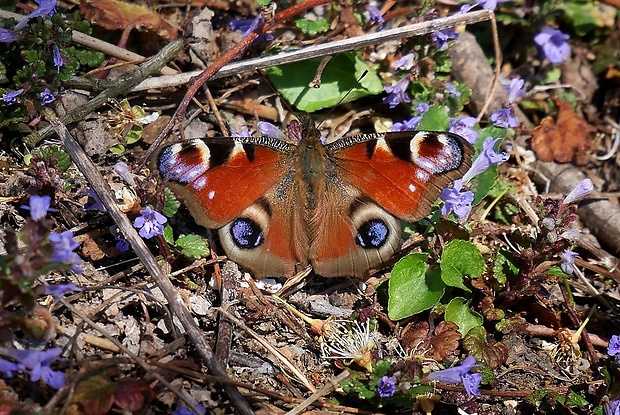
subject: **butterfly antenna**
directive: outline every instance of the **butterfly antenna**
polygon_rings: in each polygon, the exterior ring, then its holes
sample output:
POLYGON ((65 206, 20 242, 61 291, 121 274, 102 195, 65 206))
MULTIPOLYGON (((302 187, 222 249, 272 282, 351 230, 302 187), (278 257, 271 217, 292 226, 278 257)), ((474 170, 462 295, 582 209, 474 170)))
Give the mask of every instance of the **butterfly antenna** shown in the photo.
MULTIPOLYGON (((335 106, 330 109, 330 110, 319 124, 317 127, 317 130, 322 125, 324 120, 328 118, 339 105, 341 105, 352 92, 353 91, 353 87, 351 87, 347 93, 339 100, 335 106)), ((360 75, 361 76, 357 79, 356 84, 360 84, 362 80, 368 73, 368 69, 367 69, 360 75)), ((316 81, 316 77, 315 80, 312 81, 311 86, 316 81)), ((319 86, 320 86, 320 81, 318 82, 319 86)))

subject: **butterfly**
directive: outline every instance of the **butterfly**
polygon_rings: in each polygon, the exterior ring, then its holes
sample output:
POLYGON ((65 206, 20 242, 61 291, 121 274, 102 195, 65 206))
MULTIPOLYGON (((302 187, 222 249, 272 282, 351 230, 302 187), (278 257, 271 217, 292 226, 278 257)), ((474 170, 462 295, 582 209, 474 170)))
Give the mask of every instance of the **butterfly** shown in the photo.
POLYGON ((431 206, 443 188, 463 175, 470 166, 473 149, 464 138, 450 132, 393 132, 355 135, 324 144, 319 131, 311 122, 293 120, 287 129, 288 140, 270 137, 233 137, 229 139, 197 139, 179 142, 163 147, 157 155, 156 165, 167 186, 183 200, 197 223, 209 229, 217 229, 220 241, 228 258, 251 271, 258 278, 269 276, 289 276, 310 264, 315 273, 325 277, 353 276, 363 278, 371 268, 377 267, 391 258, 401 244, 401 220, 414 222, 429 214, 431 206))

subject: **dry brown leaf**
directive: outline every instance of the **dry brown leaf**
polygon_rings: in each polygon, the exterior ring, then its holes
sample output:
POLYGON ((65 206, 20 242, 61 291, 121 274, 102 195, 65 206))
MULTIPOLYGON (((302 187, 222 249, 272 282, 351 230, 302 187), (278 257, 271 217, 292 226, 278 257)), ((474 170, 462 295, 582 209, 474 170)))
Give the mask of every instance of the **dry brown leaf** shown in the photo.
POLYGON ((564 100, 557 99, 555 101, 559 108, 557 123, 550 117, 544 118, 540 124, 532 133, 532 148, 535 152, 540 160, 545 161, 555 161, 559 163, 567 163, 573 161, 578 165, 582 165, 586 163, 586 153, 590 148, 592 140, 592 134, 597 130, 574 112, 570 103, 564 100))
POLYGON ((408 352, 414 350, 418 355, 425 351, 425 356, 438 361, 442 360, 458 348, 461 336, 458 332, 458 326, 451 322, 443 321, 434 329, 434 336, 430 332, 428 322, 419 322, 409 325, 403 330, 402 339, 403 348, 408 352))
POLYGON ((142 28, 155 33, 165 40, 171 40, 178 37, 178 30, 172 26, 158 15, 154 10, 142 6, 124 2, 119 0, 82 0, 80 3, 80 12, 82 16, 93 24, 97 25, 109 30, 123 30, 132 25, 139 29, 142 28))

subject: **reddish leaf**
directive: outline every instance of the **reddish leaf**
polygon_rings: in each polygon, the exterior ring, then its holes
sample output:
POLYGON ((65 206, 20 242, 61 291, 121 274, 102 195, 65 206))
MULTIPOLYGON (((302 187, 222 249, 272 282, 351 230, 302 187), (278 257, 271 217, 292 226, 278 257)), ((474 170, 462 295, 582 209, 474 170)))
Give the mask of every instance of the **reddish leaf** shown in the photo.
POLYGON ((429 324, 426 322, 418 322, 408 326, 403 330, 402 339, 403 348, 407 351, 415 350, 418 354, 426 351, 425 356, 439 361, 445 358, 458 347, 458 342, 461 338, 457 325, 451 322, 443 321, 436 327, 433 336, 429 330, 429 324))
POLYGON ((142 6, 124 2, 119 0, 82 0, 80 4, 80 12, 84 18, 94 24, 110 30, 123 30, 134 24, 138 28, 144 28, 149 31, 154 32, 165 40, 175 39, 178 35, 178 31, 163 19, 153 10, 142 6))
POLYGON ((132 379, 124 379, 117 382, 119 386, 114 395, 114 402, 117 406, 125 411, 132 412, 140 410, 144 405, 145 400, 152 392, 148 385, 140 381, 132 379))
POLYGON ((557 123, 550 117, 544 118, 540 124, 532 133, 532 148, 536 153, 539 159, 543 161, 555 161, 561 163, 567 163, 574 160, 576 164, 581 165, 585 164, 587 160, 585 156, 587 151, 591 147, 592 135, 596 129, 573 111, 571 104, 563 100, 558 99, 555 101, 559 108, 557 123))
POLYGON ((106 415, 110 410, 114 401, 114 394, 118 386, 105 377, 100 375, 96 375, 86 379, 78 384, 72 399, 72 403, 76 403, 81 406, 85 415, 106 415))

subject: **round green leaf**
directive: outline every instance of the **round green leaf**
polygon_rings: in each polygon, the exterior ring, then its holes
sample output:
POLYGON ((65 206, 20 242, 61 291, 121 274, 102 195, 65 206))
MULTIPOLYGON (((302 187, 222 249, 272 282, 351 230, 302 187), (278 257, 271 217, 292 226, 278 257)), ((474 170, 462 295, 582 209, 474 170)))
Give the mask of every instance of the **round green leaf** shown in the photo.
POLYGON ((465 299, 461 297, 456 297, 450 301, 445 310, 445 320, 455 323, 459 328, 458 330, 464 338, 472 328, 482 325, 483 321, 482 315, 470 309, 466 303, 465 299))
POLYGON ((449 286, 460 288, 466 291, 471 292, 469 288, 464 285, 464 277, 469 276, 475 278, 481 276, 484 271, 485 265, 485 261, 477 247, 468 241, 460 240, 454 240, 447 244, 442 253, 440 266, 441 270, 441 277, 444 283, 449 286))

